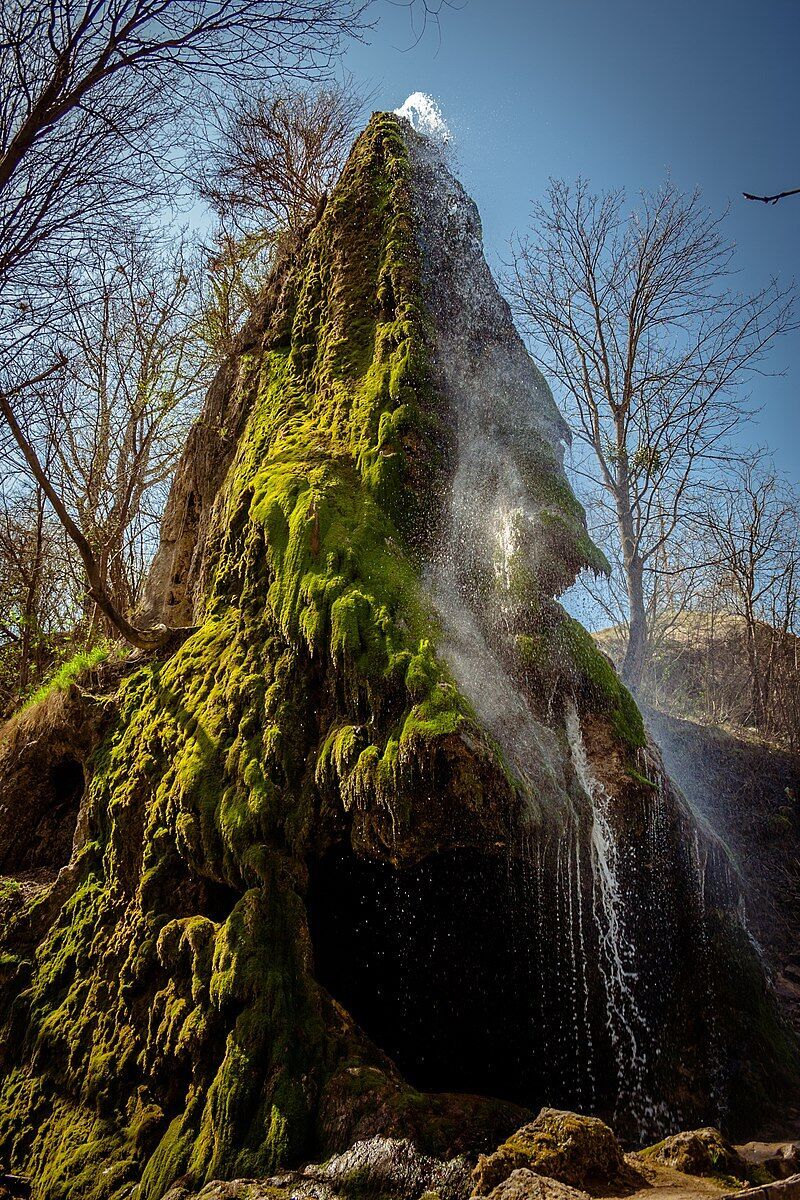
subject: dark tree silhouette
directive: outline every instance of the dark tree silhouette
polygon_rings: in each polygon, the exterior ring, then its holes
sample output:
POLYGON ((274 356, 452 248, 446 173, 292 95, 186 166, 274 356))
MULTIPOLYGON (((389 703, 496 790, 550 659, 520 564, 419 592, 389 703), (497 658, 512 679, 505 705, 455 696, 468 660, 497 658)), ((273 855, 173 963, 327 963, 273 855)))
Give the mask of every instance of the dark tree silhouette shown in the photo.
POLYGON ((756 195, 748 193, 743 193, 744 198, 748 200, 760 201, 766 204, 776 204, 782 199, 791 196, 800 194, 800 188, 786 191, 773 195, 756 195))

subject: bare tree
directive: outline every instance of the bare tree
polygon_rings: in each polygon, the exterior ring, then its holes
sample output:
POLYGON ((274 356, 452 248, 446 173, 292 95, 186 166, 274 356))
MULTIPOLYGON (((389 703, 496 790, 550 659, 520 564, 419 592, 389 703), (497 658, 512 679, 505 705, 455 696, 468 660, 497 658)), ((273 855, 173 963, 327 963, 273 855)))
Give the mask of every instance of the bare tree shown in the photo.
MULTIPOLYGON (((665 569, 665 581, 674 586, 671 610, 665 607, 658 615, 652 637, 652 652, 641 690, 648 703, 666 712, 712 724, 755 730, 760 736, 796 748, 800 743, 800 496, 776 471, 769 454, 757 449, 741 457, 709 483, 705 498, 689 519, 678 549, 665 569)), ((614 630, 600 635, 609 652, 618 657, 621 643, 614 630)))
POLYGON ((530 331, 533 354, 560 386, 585 455, 579 466, 598 489, 606 516, 612 518, 622 571, 628 620, 628 640, 622 668, 625 680, 634 690, 640 685, 649 649, 650 628, 648 591, 666 549, 695 505, 695 488, 718 468, 724 445, 746 411, 739 386, 758 367, 773 339, 793 326, 792 293, 773 282, 754 295, 744 296, 732 291, 733 247, 724 237, 721 220, 703 209, 698 194, 684 196, 669 182, 652 194, 644 194, 637 208, 628 213, 622 191, 595 196, 581 179, 573 188, 562 182, 551 182, 547 203, 534 206, 531 235, 516 247, 514 268, 509 283, 516 309, 530 331))
MULTIPOLYGON (((0 461, 3 465, 0 483, 0 712, 9 707, 42 677, 66 631, 73 625, 77 612, 74 602, 75 594, 70 585, 72 574, 65 532, 50 514, 46 499, 40 488, 31 485, 18 460, 16 448, 6 429, 0 432, 0 461)), ((39 452, 49 467, 54 448, 52 444, 43 444, 39 452)))
POLYGON ((104 228, 134 207, 137 212, 163 176, 161 168, 176 166, 175 145, 184 142, 191 115, 217 85, 225 90, 273 70, 307 72, 312 63, 329 64, 343 36, 358 29, 365 6, 358 0, 117 0, 9 0, 0 9, 0 285, 26 282, 25 267, 83 238, 94 223, 104 228))
POLYGON ((133 609, 139 581, 137 566, 148 558, 139 542, 149 532, 140 518, 146 499, 171 477, 194 407, 208 381, 207 364, 196 331, 199 301, 198 272, 183 240, 166 246, 147 230, 131 228, 112 246, 91 246, 80 263, 74 265, 58 283, 67 309, 53 334, 68 362, 50 402, 40 405, 41 421, 47 425, 47 439, 55 448, 50 475, 72 511, 95 556, 102 585, 120 613, 129 614, 133 609))
POLYGON ((253 310, 274 266, 275 243, 272 235, 257 232, 253 234, 232 232, 221 223, 214 231, 212 240, 204 245, 203 299, 197 333, 212 360, 218 363, 224 361, 233 350, 238 335, 248 314, 253 310))
POLYGON ((226 110, 221 136, 210 152, 210 169, 203 183, 204 193, 224 223, 251 232, 254 227, 272 237, 287 231, 295 235, 315 213, 323 196, 339 175, 364 112, 368 97, 349 79, 320 86, 281 86, 240 101, 226 110))
MULTIPOLYGON (((786 672, 796 677, 800 612, 800 500, 761 450, 743 457, 728 476, 710 491, 710 500, 698 519, 698 526, 706 546, 714 589, 723 596, 722 609, 737 616, 742 624, 749 679, 749 723, 766 732, 786 724, 787 713, 779 714, 787 702, 786 672)), ((788 723, 797 732, 797 711, 788 723)), ((792 707, 798 699, 795 686, 792 707)))
POLYGON ((192 127, 191 114, 211 91, 235 87, 275 69, 303 73, 330 62, 344 36, 358 30, 366 6, 357 0, 113 0, 10 0, 0 7, 0 313, 4 333, 0 349, 0 408, 29 468, 82 554, 95 598, 109 619, 134 645, 152 646, 161 634, 136 630, 117 610, 103 588, 103 577, 92 551, 42 467, 14 412, 14 402, 31 384, 25 349, 36 347, 34 379, 43 377, 37 332, 44 308, 60 301, 49 286, 54 266, 73 261, 91 234, 112 238, 120 227, 165 196, 170 168, 178 166, 178 149, 192 127))
POLYGON ((338 178, 370 98, 348 76, 342 81, 316 85, 281 85, 226 105, 197 186, 218 219, 212 242, 206 247, 208 267, 202 336, 217 359, 229 353, 246 314, 251 311, 277 255, 291 251, 319 209, 325 195, 338 178))

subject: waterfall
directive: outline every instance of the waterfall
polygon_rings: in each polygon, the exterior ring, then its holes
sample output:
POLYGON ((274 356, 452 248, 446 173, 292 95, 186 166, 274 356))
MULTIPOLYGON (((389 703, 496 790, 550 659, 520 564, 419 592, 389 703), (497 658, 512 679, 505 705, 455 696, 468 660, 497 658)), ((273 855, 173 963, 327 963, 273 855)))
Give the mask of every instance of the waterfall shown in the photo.
POLYGON ((431 136, 409 136, 409 148, 414 166, 424 284, 436 328, 433 371, 456 416, 458 453, 446 529, 427 566, 427 580, 442 623, 441 651, 462 691, 471 702, 480 721, 499 746, 529 796, 531 820, 543 805, 557 805, 565 790, 562 748, 554 732, 535 716, 503 659, 508 643, 511 598, 519 570, 535 574, 543 569, 537 558, 542 545, 538 524, 543 504, 534 500, 525 479, 535 474, 567 489, 563 465, 563 442, 570 436, 544 379, 527 354, 483 255, 480 219, 475 204, 445 164, 446 137, 439 136, 441 115, 429 99, 415 93, 399 113, 431 136))
POLYGON ((444 163, 441 145, 422 138, 411 140, 420 209, 423 271, 436 327, 435 372, 456 413, 458 455, 445 530, 427 566, 427 582, 441 622, 440 649, 459 687, 519 781, 526 803, 513 850, 522 867, 514 908, 530 923, 531 986, 539 989, 540 1022, 548 1032, 549 1052, 564 1090, 591 1109, 596 1099, 596 1060, 589 955, 598 944, 607 1011, 607 1030, 616 1057, 618 1102, 636 1110, 633 1119, 643 1125, 648 1101, 644 1082, 647 1030, 636 1004, 632 946, 627 937, 622 868, 607 811, 608 799, 592 779, 574 708, 566 724, 573 765, 591 813, 591 837, 587 837, 587 817, 576 807, 565 767, 563 737, 535 714, 508 665, 513 656, 512 636, 520 582, 548 574, 540 520, 542 505, 531 492, 530 479, 543 478, 566 487, 562 455, 568 432, 545 381, 526 352, 484 258, 478 210, 444 163))
MULTIPOLYGON (((457 456, 444 529, 426 564, 425 578, 442 627, 439 648, 460 690, 511 771, 523 803, 509 838, 509 920, 517 924, 519 953, 526 960, 531 1016, 540 1026, 532 1045, 546 1045, 546 1066, 531 1062, 531 1079, 544 1087, 543 1102, 593 1109, 611 1104, 618 1126, 643 1141, 665 1134, 678 1118, 660 1099, 668 1066, 664 1020, 675 1020, 668 989, 684 970, 682 937, 697 937, 707 902, 705 842, 650 750, 640 751, 638 765, 646 792, 636 800, 636 833, 624 823, 632 817, 594 774, 576 703, 526 690, 514 635, 525 626, 525 605, 535 584, 546 597, 557 596, 572 580, 560 559, 553 526, 569 529, 569 509, 559 507, 570 492, 563 465, 567 429, 543 377, 528 356, 483 255, 480 221, 475 205, 445 165, 446 140, 410 134, 424 288, 435 331, 432 366, 438 388, 449 398, 456 421, 457 456)), ((431 113, 416 95, 412 107, 423 127, 431 113)))
POLYGON ((569 703, 566 714, 566 731, 572 761, 578 781, 591 806, 590 848, 593 877, 594 918, 597 926, 601 956, 600 962, 606 998, 608 1028, 614 1047, 618 1082, 625 1085, 625 1100, 631 1114, 644 1131, 653 1122, 655 1106, 648 1087, 648 1055, 653 1049, 653 1034, 637 1000, 637 950, 627 930, 628 898, 623 878, 624 868, 621 849, 611 819, 612 799, 594 776, 586 751, 578 713, 574 703, 569 703))

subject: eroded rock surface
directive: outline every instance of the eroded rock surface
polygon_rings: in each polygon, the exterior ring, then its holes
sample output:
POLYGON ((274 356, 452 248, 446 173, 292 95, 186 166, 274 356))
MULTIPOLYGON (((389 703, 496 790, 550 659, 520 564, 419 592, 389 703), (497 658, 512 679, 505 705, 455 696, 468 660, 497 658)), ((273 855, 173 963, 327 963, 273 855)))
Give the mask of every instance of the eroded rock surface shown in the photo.
POLYGON ((489 1200, 587 1200, 587 1193, 552 1178, 544 1176, 526 1168, 517 1168, 501 1183, 496 1186, 489 1194, 489 1200))
POLYGON ((730 1194, 723 1200, 733 1200, 734 1195, 737 1200, 800 1200, 800 1173, 778 1181, 730 1194))
POLYGON ((779 1142, 768 1142, 752 1141, 735 1147, 737 1152, 750 1170, 763 1170, 775 1179, 787 1178, 800 1172, 800 1145, 797 1141, 779 1142))
MULTIPOLYGON (((470 1172, 467 1160, 460 1158, 444 1161, 421 1154, 409 1141, 379 1137, 356 1143, 348 1150, 322 1164, 308 1166, 302 1171, 258 1181, 239 1180, 230 1182, 214 1181, 196 1194, 199 1200, 277 1200, 280 1196, 290 1200, 303 1197, 313 1200, 345 1200, 349 1197, 390 1197, 394 1200, 417 1200, 426 1193, 435 1194, 441 1200, 465 1200, 470 1191, 470 1172)), ((183 1187, 176 1187, 169 1192, 166 1200, 183 1200, 191 1195, 183 1187)))
POLYGON ((643 1156, 686 1174, 703 1176, 716 1175, 747 1179, 747 1167, 742 1157, 724 1138, 718 1130, 710 1127, 691 1131, 684 1131, 669 1137, 642 1152, 643 1156))
POLYGON ((481 1156, 473 1172, 474 1194, 489 1195, 513 1173, 522 1167, 576 1188, 586 1190, 605 1186, 625 1172, 626 1166, 622 1150, 612 1130, 600 1119, 552 1109, 543 1109, 534 1121, 518 1130, 491 1155, 481 1156))

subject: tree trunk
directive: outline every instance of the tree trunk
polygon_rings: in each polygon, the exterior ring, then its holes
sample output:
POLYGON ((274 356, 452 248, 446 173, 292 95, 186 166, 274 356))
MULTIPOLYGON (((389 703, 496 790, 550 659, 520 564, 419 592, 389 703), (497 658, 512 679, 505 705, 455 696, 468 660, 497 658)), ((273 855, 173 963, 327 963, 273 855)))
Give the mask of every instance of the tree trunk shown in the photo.
POLYGON ((619 434, 620 451, 615 498, 629 609, 629 631, 627 647, 621 668, 622 680, 634 694, 639 690, 647 661, 649 646, 649 629, 644 592, 643 573, 643 564, 638 552, 629 487, 628 466, 624 448, 624 434, 619 434))
POLYGON ((757 623, 749 600, 746 604, 746 642, 749 672, 750 673, 751 711, 753 726, 763 731, 765 722, 764 697, 757 641, 757 623))
POLYGON ((34 554, 30 569, 23 610, 23 620, 20 664, 19 687, 21 694, 26 691, 30 680, 32 652, 34 641, 34 632, 38 633, 38 615, 43 549, 44 505, 44 495, 38 488, 37 493, 37 509, 34 554))
POLYGON ((9 428, 36 480, 80 553, 89 584, 88 595, 117 631, 132 645, 138 648, 148 650, 159 648, 177 631, 164 628, 141 630, 132 625, 116 608, 108 594, 97 561, 89 543, 69 513, 60 497, 51 484, 35 452, 19 425, 5 394, 0 391, 0 410, 8 423, 9 428))
POLYGON ((649 625, 645 608, 642 562, 635 553, 631 558, 625 560, 625 572, 629 609, 629 633, 627 646, 621 669, 622 680, 630 690, 635 693, 640 689, 649 653, 649 625))

